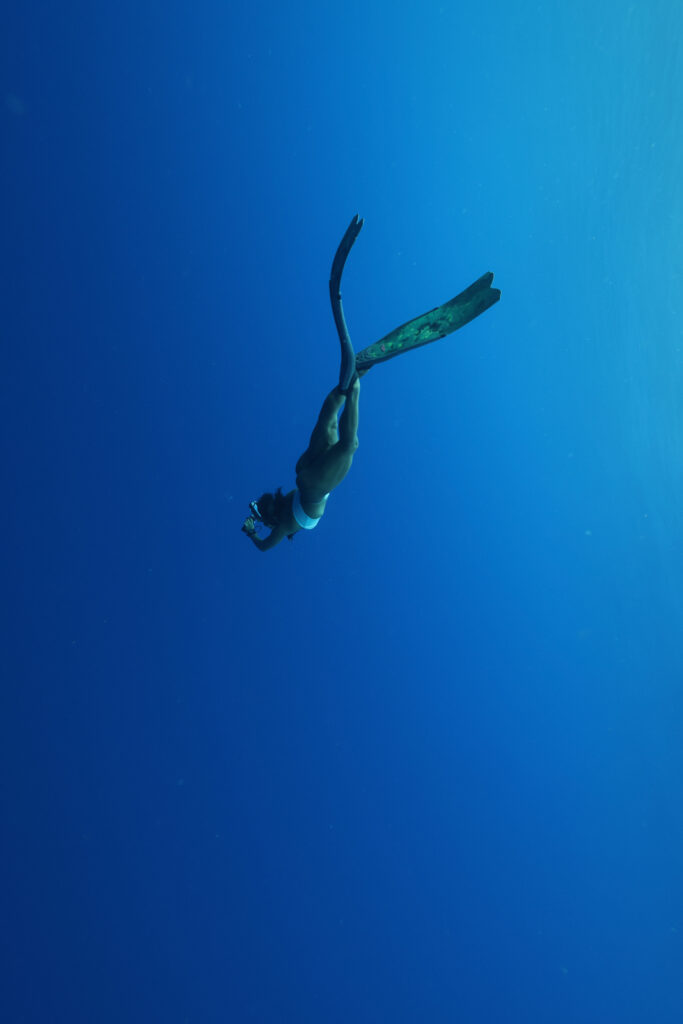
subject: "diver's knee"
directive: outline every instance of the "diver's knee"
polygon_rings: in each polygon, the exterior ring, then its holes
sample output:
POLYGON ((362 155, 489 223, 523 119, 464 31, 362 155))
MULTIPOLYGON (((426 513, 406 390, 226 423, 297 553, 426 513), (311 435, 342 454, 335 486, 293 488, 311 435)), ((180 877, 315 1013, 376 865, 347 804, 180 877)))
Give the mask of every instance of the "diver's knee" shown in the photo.
POLYGON ((340 442, 341 446, 343 452, 349 455, 353 456, 358 448, 359 446, 359 441, 357 436, 355 436, 351 439, 340 442))

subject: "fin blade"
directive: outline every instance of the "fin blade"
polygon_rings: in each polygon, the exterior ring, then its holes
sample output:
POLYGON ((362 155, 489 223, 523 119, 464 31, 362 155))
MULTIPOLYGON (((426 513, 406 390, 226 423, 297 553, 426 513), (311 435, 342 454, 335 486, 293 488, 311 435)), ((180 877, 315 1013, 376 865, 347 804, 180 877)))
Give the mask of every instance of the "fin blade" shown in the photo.
POLYGON ((365 371, 377 363, 385 361, 403 352, 428 344, 456 331, 487 310, 500 299, 500 290, 492 288, 493 274, 489 271, 449 301, 399 326, 379 340, 356 354, 356 369, 365 371))

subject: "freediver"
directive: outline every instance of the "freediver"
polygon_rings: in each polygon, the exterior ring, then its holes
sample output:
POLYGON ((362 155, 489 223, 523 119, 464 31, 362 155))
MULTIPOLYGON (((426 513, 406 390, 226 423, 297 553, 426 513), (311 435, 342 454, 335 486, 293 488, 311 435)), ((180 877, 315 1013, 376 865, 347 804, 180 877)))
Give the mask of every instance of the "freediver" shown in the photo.
POLYGON ((266 492, 256 501, 250 502, 250 513, 241 528, 260 551, 270 550, 286 537, 290 539, 298 532, 315 528, 323 514, 330 494, 342 481, 350 470, 358 445, 358 414, 361 376, 377 363, 385 361, 407 350, 425 345, 458 329, 498 301, 501 292, 490 287, 493 277, 491 273, 486 274, 449 302, 404 324, 357 354, 353 350, 343 311, 340 288, 342 272, 348 255, 363 225, 357 214, 352 220, 338 248, 333 261, 329 284, 333 314, 341 346, 340 381, 325 399, 306 450, 296 463, 296 487, 284 495, 279 487, 275 493, 266 492), (269 535, 262 539, 256 532, 256 522, 270 529, 269 535))

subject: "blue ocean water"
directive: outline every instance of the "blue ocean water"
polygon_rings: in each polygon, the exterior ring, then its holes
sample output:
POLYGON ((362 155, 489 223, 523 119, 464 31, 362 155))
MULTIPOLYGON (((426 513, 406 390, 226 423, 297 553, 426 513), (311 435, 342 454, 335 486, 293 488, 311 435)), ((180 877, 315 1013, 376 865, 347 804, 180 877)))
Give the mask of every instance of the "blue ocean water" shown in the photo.
POLYGON ((295 1022, 674 1024, 683 1018, 682 379, 683 239, 683 9, 672 0, 489 3, 484 9, 442 0, 317 3, 91 3, 6 5, 0 15, 2 126, 2 445, 5 467, 1 772, 3 804, 0 1019, 17 1024, 295 1022), (451 297, 490 269, 502 301, 457 335, 373 369, 362 381, 358 454, 318 528, 262 556, 239 530, 251 499, 280 485, 288 491, 323 398, 337 379, 339 354, 326 285, 336 245, 353 213, 366 219, 343 276, 345 312, 357 349, 451 297))

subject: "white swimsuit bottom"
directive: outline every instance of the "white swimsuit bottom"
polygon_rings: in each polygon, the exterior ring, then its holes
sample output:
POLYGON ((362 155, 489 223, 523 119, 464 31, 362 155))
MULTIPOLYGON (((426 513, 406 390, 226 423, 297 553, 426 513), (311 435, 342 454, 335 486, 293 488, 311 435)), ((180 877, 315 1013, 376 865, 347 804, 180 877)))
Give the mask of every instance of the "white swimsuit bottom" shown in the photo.
MULTIPOLYGON (((318 524, 320 517, 311 517, 306 514, 302 507, 299 489, 295 488, 293 496, 292 509, 294 517, 300 528, 307 530, 314 529, 318 524)), ((329 492, 320 500, 326 500, 329 496, 329 492)))

